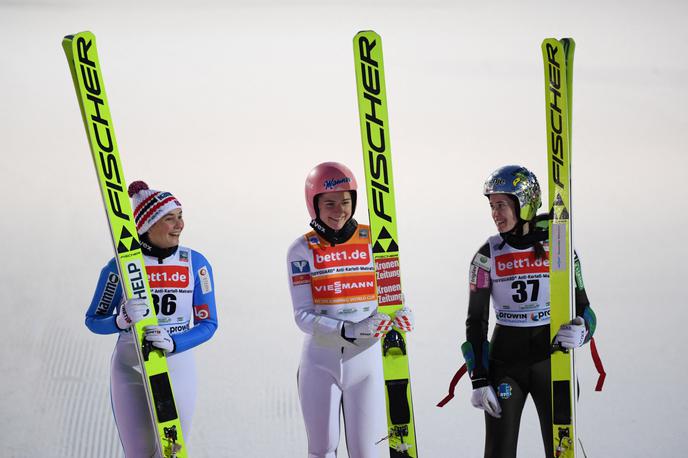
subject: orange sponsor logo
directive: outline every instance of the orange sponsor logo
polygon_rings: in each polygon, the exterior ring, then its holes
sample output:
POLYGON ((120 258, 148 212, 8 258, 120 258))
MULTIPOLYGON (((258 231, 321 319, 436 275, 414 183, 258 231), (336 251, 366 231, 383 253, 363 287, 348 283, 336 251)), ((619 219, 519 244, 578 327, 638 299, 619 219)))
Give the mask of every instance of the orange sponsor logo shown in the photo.
POLYGON ((357 301, 371 300, 375 298, 375 279, 371 272, 366 274, 350 275, 334 277, 313 278, 311 285, 315 303, 335 303, 357 301))

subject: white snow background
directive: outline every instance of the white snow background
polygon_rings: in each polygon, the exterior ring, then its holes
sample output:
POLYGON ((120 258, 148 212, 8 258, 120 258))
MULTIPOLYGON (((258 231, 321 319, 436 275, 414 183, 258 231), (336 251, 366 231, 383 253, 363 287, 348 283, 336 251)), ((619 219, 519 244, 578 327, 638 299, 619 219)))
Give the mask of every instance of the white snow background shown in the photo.
MULTIPOLYGON (((109 360, 116 337, 92 335, 82 323, 101 268, 113 254, 88 146, 61 40, 64 35, 90 29, 95 35, 127 182, 144 178, 152 188, 172 191, 183 203, 186 222, 183 243, 205 254, 213 265, 220 327, 212 340, 198 348, 199 393, 190 446, 191 457, 305 457, 306 439, 297 397, 296 374, 302 336, 293 321, 284 260, 288 245, 309 227, 303 196, 304 177, 314 164, 331 159, 349 164, 363 181, 351 38, 358 30, 373 29, 383 36, 403 278, 407 302, 415 310, 417 328, 409 338, 419 452, 421 457, 482 457, 484 434, 482 413, 469 406, 470 384, 462 379, 454 401, 442 409, 436 407, 459 363, 467 301, 467 269, 474 251, 495 231, 481 187, 487 175, 500 165, 519 162, 534 170, 546 186, 544 84, 540 43, 546 37, 575 37, 573 144, 575 238, 590 299, 598 317, 597 341, 608 375, 604 392, 593 392, 595 375, 587 347, 579 352, 581 388, 579 430, 589 457, 683 457, 687 423, 685 340, 688 206, 686 202, 688 74, 688 4, 684 1, 354 1, 172 1, 0 0, 0 210, 2 331, 0 341, 0 457, 122 457, 108 398, 109 360)), ((543 456, 535 412, 530 401, 520 429, 519 457, 543 456)), ((356 218, 367 222, 362 199, 356 218)))

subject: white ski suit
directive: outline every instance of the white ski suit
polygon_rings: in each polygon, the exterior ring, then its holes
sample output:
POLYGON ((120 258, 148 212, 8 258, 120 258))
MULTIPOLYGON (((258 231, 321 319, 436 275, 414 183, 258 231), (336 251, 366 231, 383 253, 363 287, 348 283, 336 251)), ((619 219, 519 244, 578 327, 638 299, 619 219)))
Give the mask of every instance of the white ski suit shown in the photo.
POLYGON ((343 410, 347 448, 351 458, 376 458, 378 454, 375 443, 385 436, 386 427, 384 383, 380 345, 377 339, 347 339, 343 337, 344 322, 360 322, 377 312, 374 262, 372 257, 368 226, 359 225, 352 237, 344 243, 333 245, 321 238, 313 231, 297 239, 289 248, 287 260, 290 287, 296 323, 305 334, 298 376, 299 395, 307 433, 309 458, 335 458, 340 434, 339 422, 340 410, 343 410))

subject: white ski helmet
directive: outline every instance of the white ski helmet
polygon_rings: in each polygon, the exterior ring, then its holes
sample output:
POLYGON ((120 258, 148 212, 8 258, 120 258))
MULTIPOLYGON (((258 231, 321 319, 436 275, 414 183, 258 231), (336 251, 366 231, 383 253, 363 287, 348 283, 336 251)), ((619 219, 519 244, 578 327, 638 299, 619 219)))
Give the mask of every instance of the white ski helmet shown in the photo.
POLYGON ((341 163, 333 162, 325 162, 318 165, 311 170, 307 177, 305 184, 305 197, 307 206, 310 216, 314 219, 318 216, 315 200, 316 196, 324 193, 342 191, 350 191, 352 195, 352 213, 355 208, 357 184, 356 180, 350 169, 341 163))
POLYGON ((518 203, 519 207, 516 212, 522 221, 529 221, 535 217, 537 211, 541 206, 541 190, 536 176, 525 167, 518 165, 508 165, 499 168, 490 175, 485 182, 483 194, 487 196, 494 194, 505 194, 514 196, 518 203))

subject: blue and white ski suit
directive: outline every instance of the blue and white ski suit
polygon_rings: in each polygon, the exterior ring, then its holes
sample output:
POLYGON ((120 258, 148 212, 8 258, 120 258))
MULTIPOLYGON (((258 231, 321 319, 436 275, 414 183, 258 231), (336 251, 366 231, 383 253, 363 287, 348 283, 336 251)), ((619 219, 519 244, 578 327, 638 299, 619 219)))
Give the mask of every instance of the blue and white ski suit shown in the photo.
MULTIPOLYGON (((167 330, 174 342, 174 351, 167 354, 167 362, 174 392, 175 401, 185 440, 188 444, 195 404, 196 376, 194 354, 190 350, 211 338, 217 327, 217 316, 215 302, 212 268, 203 255, 186 247, 179 247, 174 253, 164 258, 144 255, 151 293, 159 324, 167 330)), ((113 258, 102 270, 92 301, 86 313, 85 325, 96 334, 119 334, 111 361, 111 400, 116 423, 126 457, 149 457, 158 454, 155 438, 157 434, 154 430, 147 404, 141 371, 138 360, 133 331, 118 329, 115 318, 124 299, 116 262, 113 258)))

